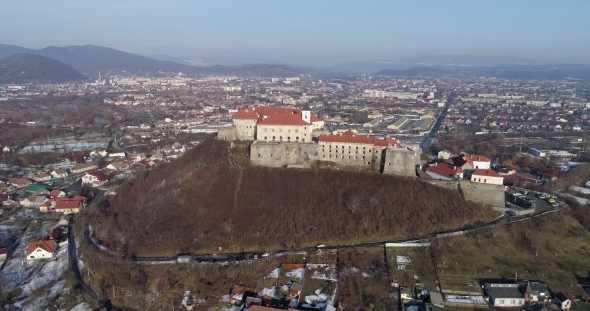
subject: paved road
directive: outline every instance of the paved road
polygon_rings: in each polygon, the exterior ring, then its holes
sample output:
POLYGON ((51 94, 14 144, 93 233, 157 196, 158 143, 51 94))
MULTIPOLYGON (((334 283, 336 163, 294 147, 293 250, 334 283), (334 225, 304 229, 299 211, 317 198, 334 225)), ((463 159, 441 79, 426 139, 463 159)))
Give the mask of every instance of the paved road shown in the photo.
POLYGON ((424 138, 422 144, 422 148, 425 149, 429 147, 436 140, 436 136, 439 130, 440 126, 446 115, 448 109, 454 100, 456 94, 452 93, 448 96, 445 106, 444 106, 435 122, 431 128, 428 135, 424 138))

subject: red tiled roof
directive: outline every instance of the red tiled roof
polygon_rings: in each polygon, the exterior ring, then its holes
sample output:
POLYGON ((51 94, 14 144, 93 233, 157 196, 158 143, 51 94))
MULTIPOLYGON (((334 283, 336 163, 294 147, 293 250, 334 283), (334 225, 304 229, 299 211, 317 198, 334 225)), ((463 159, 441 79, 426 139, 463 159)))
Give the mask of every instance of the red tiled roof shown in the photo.
POLYGON ((27 256, 34 252, 37 248, 40 248, 50 253, 53 253, 55 245, 55 243, 53 240, 45 239, 46 238, 42 239, 37 242, 32 242, 28 243, 26 250, 26 254, 27 256))
POLYGON ((7 254, 7 248, 0 248, 0 255, 7 254))
POLYGON ((73 200, 69 199, 71 200, 56 200, 55 208, 56 210, 61 209, 72 209, 79 208, 80 204, 81 206, 81 201, 77 200, 73 200))
POLYGON ((465 163, 469 163, 472 167, 474 167, 473 163, 474 161, 483 162, 490 162, 490 159, 482 155, 470 154, 465 153, 454 158, 453 159, 453 163, 457 166, 461 166, 465 164, 465 163))
POLYGON ((68 155, 65 157, 68 161, 73 162, 77 161, 78 160, 84 160, 85 158, 85 154, 74 154, 72 155, 68 155))
POLYGON ((472 172, 472 175, 484 176, 495 177, 503 177, 494 171, 489 169, 477 169, 472 172))
POLYGON ((99 181, 106 181, 107 179, 102 173, 95 171, 91 171, 86 174, 89 175, 96 177, 99 181))
POLYGON ((239 110, 231 117, 234 119, 249 119, 254 120, 258 119, 258 116, 254 109, 255 108, 248 108, 240 110, 239 110))
MULTIPOLYGON (((246 119, 253 120, 258 119, 262 116, 266 117, 270 117, 276 115, 298 115, 301 120, 302 111, 303 110, 299 109, 280 107, 252 107, 250 108, 242 109, 237 112, 233 115, 233 119, 246 119)), ((322 121, 319 117, 312 113, 310 113, 310 120, 312 123, 322 121)))
POLYGON ((274 114, 261 121, 256 124, 261 125, 311 125, 311 124, 303 120, 300 115, 296 114, 274 114))
POLYGON ((53 198, 57 198, 61 193, 61 190, 55 189, 51 191, 50 194, 53 198))
POLYGON ((455 174, 461 174, 464 172, 458 167, 454 166, 447 163, 438 163, 437 165, 429 166, 426 170, 433 173, 443 176, 451 178, 453 178, 455 174))

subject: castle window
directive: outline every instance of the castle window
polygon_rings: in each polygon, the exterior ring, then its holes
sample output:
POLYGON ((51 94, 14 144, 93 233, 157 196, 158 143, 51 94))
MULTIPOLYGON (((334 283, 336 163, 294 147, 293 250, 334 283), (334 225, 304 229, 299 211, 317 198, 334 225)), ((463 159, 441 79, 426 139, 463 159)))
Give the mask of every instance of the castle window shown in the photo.
POLYGON ((369 165, 372 163, 370 161, 366 163, 369 165))
POLYGON ((280 141, 284 140, 283 139, 281 135, 280 137, 280 141))
POLYGON ((342 154, 341 158, 344 159, 344 156, 342 154))
POLYGON ((298 135, 296 138, 296 141, 300 140, 299 139, 298 135))
POLYGON ((287 132, 289 132, 290 134, 291 130, 289 128, 287 132))
POLYGON ((357 158, 357 156, 354 156, 355 161, 357 158))
POLYGON ((325 158, 325 155, 322 155, 323 158, 325 158))
POLYGON ((298 133, 298 129, 295 129, 295 133, 298 133))
POLYGON ((289 141, 290 141, 290 136, 286 139, 289 141))
POLYGON ((391 163, 388 163, 388 166, 391 166, 391 163))
POLYGON ((365 157, 364 155, 362 159, 363 159, 364 161, 365 157))
POLYGON ((304 139, 303 137, 302 142, 305 142, 305 138, 304 139))
POLYGON ((275 136, 273 136, 272 138, 273 142, 275 140, 275 136))
POLYGON ((484 184, 486 181, 486 179, 484 179, 484 184))
POLYGON ((275 132, 275 129, 273 127, 272 132, 275 132))
POLYGON ((258 154, 258 157, 261 157, 261 154, 258 154))
POLYGON ((268 140, 266 135, 264 138, 266 140, 268 140))

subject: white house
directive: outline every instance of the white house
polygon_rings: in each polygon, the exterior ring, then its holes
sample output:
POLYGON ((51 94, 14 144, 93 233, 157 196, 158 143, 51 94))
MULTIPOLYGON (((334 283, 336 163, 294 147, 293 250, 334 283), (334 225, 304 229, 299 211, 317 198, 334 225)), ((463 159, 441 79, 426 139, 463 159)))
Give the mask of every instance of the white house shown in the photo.
POLYGON ((50 259, 54 257, 56 251, 55 240, 47 239, 43 238, 37 242, 29 242, 25 251, 26 255, 26 259, 27 261, 31 260, 35 260, 50 259))
POLYGON ((51 180, 52 176, 46 173, 42 172, 33 177, 34 180, 38 182, 47 181, 51 180))
POLYGON ((84 172, 92 170, 98 168, 98 167, 96 164, 92 163, 81 163, 83 164, 78 164, 74 166, 71 170, 72 173, 75 174, 84 172))
POLYGON ((525 301, 524 295, 519 291, 519 284, 513 283, 487 283, 483 286, 489 298, 490 303, 491 303, 496 307, 521 307, 524 305, 525 301))
POLYGON ((82 178, 82 184, 85 185, 98 186, 106 182, 107 178, 102 174, 99 172, 93 171, 85 174, 82 178))
POLYGON ((66 169, 57 169, 53 171, 49 174, 54 178, 64 178, 68 176, 68 173, 66 169))
POLYGON ((20 205, 24 207, 35 208, 37 208, 42 204, 48 200, 46 196, 40 196, 32 195, 20 201, 20 205))
POLYGON ((440 180, 444 180, 463 179, 463 171, 458 167, 451 165, 447 163, 442 162, 440 163, 436 163, 428 167, 425 172, 429 176, 434 179, 440 180))
POLYGON ((499 185, 503 185, 503 177, 496 172, 492 170, 488 169, 477 169, 472 172, 471 177, 471 181, 473 182, 491 184, 499 185))
POLYGON ((441 159, 449 159, 451 155, 451 152, 448 150, 445 149, 438 152, 437 157, 441 159))
POLYGON ((569 310, 571 306, 571 300, 566 297, 563 293, 559 292, 560 293, 555 294, 554 300, 555 306, 556 304, 558 308, 562 310, 569 310))

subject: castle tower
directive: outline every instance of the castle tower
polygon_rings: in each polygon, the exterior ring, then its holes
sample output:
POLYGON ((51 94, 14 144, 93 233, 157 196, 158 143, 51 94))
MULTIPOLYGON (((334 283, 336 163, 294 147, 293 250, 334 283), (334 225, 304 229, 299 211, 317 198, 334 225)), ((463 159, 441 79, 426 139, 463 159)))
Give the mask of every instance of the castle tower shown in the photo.
POLYGON ((311 124, 311 111, 310 107, 306 104, 302 109, 302 119, 306 122, 311 124))

